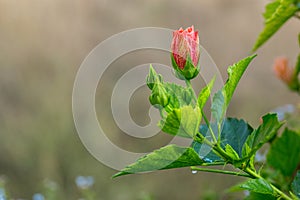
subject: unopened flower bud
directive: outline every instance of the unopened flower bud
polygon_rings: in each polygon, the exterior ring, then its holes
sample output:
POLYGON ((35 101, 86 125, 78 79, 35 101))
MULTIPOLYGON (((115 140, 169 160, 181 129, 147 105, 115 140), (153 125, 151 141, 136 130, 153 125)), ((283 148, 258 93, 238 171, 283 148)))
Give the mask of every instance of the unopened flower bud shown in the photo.
POLYGON ((152 90, 152 93, 149 98, 151 104, 154 105, 159 105, 163 107, 167 106, 169 102, 169 98, 168 94, 166 90, 163 86, 162 84, 158 83, 159 84, 155 84, 152 90))
POLYGON ((149 74, 147 76, 146 81, 148 87, 150 87, 148 88, 152 90, 155 84, 161 83, 162 81, 162 76, 160 74, 158 75, 152 66, 153 65, 150 65, 149 74))
POLYGON ((199 46, 199 42, 198 31, 194 31, 194 27, 192 26, 184 30, 181 27, 180 29, 173 32, 173 38, 171 46, 172 55, 171 53, 172 64, 176 72, 176 75, 181 79, 185 79, 189 80, 192 79, 198 75, 200 69, 199 64, 200 51, 199 46))

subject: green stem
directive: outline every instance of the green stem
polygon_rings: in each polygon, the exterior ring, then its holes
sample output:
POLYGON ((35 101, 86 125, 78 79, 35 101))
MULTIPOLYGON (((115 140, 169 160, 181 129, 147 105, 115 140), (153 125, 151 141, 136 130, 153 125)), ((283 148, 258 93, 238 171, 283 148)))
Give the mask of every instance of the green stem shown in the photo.
POLYGON ((211 126, 204 112, 201 110, 202 115, 204 120, 205 120, 205 122, 207 125, 213 139, 213 142, 216 143, 217 143, 217 140, 215 136, 211 126))
POLYGON ((228 164, 222 161, 219 162, 206 163, 202 163, 201 166, 218 166, 228 164))
POLYGON ((231 160, 231 159, 219 144, 214 144, 208 140, 199 132, 198 133, 197 136, 198 134, 200 141, 199 139, 198 141, 196 136, 195 140, 200 143, 204 143, 211 147, 213 152, 221 157, 225 159, 225 161, 229 161, 225 163, 232 163, 231 160))
MULTIPOLYGON (((270 185, 274 191, 278 193, 283 199, 290 200, 294 200, 288 196, 283 192, 279 189, 270 183, 270 185)), ((249 168, 246 168, 244 171, 250 175, 258 179, 264 179, 264 178, 260 176, 260 175, 253 171, 249 168)))
POLYGON ((215 173, 226 174, 245 177, 251 178, 249 177, 252 177, 247 174, 242 173, 238 172, 230 171, 215 169, 205 168, 201 168, 192 166, 191 169, 191 170, 196 171, 210 172, 215 173))
POLYGON ((199 132, 198 132, 194 138, 195 141, 202 144, 205 144, 211 147, 212 151, 216 154, 222 157, 215 149, 215 145, 208 140, 199 132))
POLYGON ((187 80, 186 78, 185 82, 188 88, 192 88, 192 86, 190 80, 187 80))
POLYGON ((218 144, 214 147, 217 152, 224 158, 227 163, 232 163, 232 160, 230 156, 228 156, 228 155, 225 151, 220 145, 221 144, 218 144))
POLYGON ((185 82, 188 89, 192 91, 193 95, 193 99, 197 102, 197 98, 194 90, 191 84, 191 81, 186 79, 185 82))
POLYGON ((218 144, 222 143, 221 142, 221 123, 218 123, 218 144))

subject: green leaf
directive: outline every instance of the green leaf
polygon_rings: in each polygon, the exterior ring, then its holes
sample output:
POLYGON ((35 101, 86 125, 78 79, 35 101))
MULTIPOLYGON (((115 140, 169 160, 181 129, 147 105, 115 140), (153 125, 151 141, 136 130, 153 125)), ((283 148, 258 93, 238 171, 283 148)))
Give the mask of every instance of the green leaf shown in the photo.
POLYGON ((277 200, 277 197, 276 197, 272 195, 267 194, 263 194, 259 193, 251 192, 249 196, 248 196, 243 200, 277 200))
POLYGON ((252 55, 241 60, 237 63, 231 66, 227 69, 228 75, 228 79, 224 87, 225 99, 226 107, 228 106, 230 102, 234 92, 243 74, 252 60, 256 57, 256 55, 252 55))
POLYGON ((194 96, 193 91, 192 91, 188 88, 183 87, 183 86, 172 83, 170 83, 164 82, 164 87, 169 95, 170 99, 169 101, 169 105, 167 105, 171 107, 171 110, 167 110, 167 112, 170 111, 175 108, 179 108, 186 105, 190 105, 195 106, 196 104, 196 99, 194 99, 194 96))
POLYGON ((265 13, 263 13, 263 15, 266 21, 270 19, 272 16, 273 15, 274 15, 277 9, 280 5, 280 0, 275 0, 275 1, 270 3, 266 5, 265 9, 266 9, 265 13))
POLYGON ((134 163, 128 166, 120 172, 114 175, 113 177, 116 177, 128 174, 131 174, 143 172, 148 172, 152 171, 159 170, 184 167, 201 165, 203 162, 199 157, 197 153, 191 148, 180 147, 175 145, 168 145, 145 156, 141 158, 134 163))
POLYGON ((213 87, 215 80, 215 76, 200 92, 198 98, 198 102, 197 100, 199 108, 202 110, 210 95, 212 87, 213 87))
POLYGON ((253 51, 257 50, 260 46, 264 44, 273 34, 277 32, 282 25, 298 11, 300 10, 294 3, 294 0, 278 0, 267 5, 266 8, 266 12, 264 13, 265 21, 265 25, 264 29, 260 34, 253 48, 253 51))
POLYGON ((253 170, 256 171, 255 166, 255 155, 253 154, 251 154, 251 150, 252 150, 247 143, 245 143, 242 150, 242 162, 246 161, 246 163, 247 167, 251 167, 249 168, 253 170))
POLYGON ((283 124, 283 123, 278 121, 277 115, 273 113, 274 114, 268 114, 262 117, 263 121, 263 123, 248 137, 246 142, 247 146, 245 145, 243 148, 243 155, 246 156, 246 154, 248 154, 248 158, 255 154, 257 150, 261 148, 263 145, 269 141, 274 138, 274 137, 277 133, 279 129, 283 124), (250 154, 245 152, 249 152, 250 151, 246 149, 248 148, 249 148, 251 149, 250 154))
POLYGON ((292 190, 295 195, 299 198, 300 198, 300 171, 299 169, 292 183, 292 190))
POLYGON ((241 118, 241 120, 233 118, 227 118, 224 123, 222 130, 221 139, 221 145, 224 146, 226 145, 224 144, 228 144, 238 153, 239 157, 242 157, 242 149, 249 135, 252 133, 253 129, 250 125, 243 120, 241 118))
POLYGON ((225 149, 226 153, 234 160, 239 160, 239 156, 235 150, 228 144, 226 144, 225 149))
POLYGON ((266 162, 266 164, 261 168, 260 173, 262 177, 263 177, 271 183, 275 184, 276 185, 281 187, 279 188, 283 191, 287 191, 290 190, 290 186, 292 179, 291 181, 291 177, 287 177, 283 175, 282 174, 281 172, 275 169, 266 162))
POLYGON ((263 179, 251 179, 241 184, 234 186, 229 190, 233 191, 244 190, 248 190, 248 191, 257 193, 270 195, 274 195, 275 193, 271 186, 268 182, 263 179))
POLYGON ((270 148, 269 152, 267 155, 267 163, 271 166, 276 170, 280 171, 283 175, 288 177, 292 176, 295 172, 297 168, 300 163, 300 134, 294 131, 287 129, 285 129, 281 137, 276 139, 272 144, 270 148))
POLYGON ((225 114, 226 109, 225 105, 225 101, 224 96, 222 92, 222 90, 218 90, 220 91, 216 92, 213 98, 213 100, 211 108, 211 112, 213 117, 217 122, 221 122, 225 114))
POLYGON ((250 63, 256 56, 257 55, 253 55, 243 59, 236 63, 231 66, 229 66, 227 71, 228 73, 228 77, 227 81, 222 89, 216 93, 215 94, 213 98, 212 107, 212 113, 217 122, 220 122, 224 116, 228 106, 230 102, 234 92, 243 74, 250 63))
MULTIPOLYGON (((228 118, 224 120, 223 126, 221 132, 221 146, 225 149, 227 144, 231 146, 233 150, 237 153, 238 157, 242 158, 242 149, 246 140, 253 130, 253 128, 243 120, 239 120, 234 118, 228 118)), ((210 147, 204 144, 201 144, 194 141, 192 144, 192 146, 199 155, 202 158, 207 162, 211 162, 222 161, 222 159, 211 151, 210 147), (204 156, 203 153, 207 153, 204 156)), ((208 132, 209 131, 206 125, 201 125, 199 130, 202 135, 204 136, 209 135, 208 132)), ((212 124, 212 129, 217 132, 217 126, 216 124, 212 124)))
POLYGON ((191 106, 183 106, 183 107, 176 109, 175 108, 172 112, 168 113, 167 117, 161 120, 159 124, 159 126, 162 130, 163 131, 172 135, 176 135, 178 136, 192 138, 194 134, 198 132, 198 128, 200 124, 201 118, 201 113, 199 108, 198 107, 194 108, 191 106))

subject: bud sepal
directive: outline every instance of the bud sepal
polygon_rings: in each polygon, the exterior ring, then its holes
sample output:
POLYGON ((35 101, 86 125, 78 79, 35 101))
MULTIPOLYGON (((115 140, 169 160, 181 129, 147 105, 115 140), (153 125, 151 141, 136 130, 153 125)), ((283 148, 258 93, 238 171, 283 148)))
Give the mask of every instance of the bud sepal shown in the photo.
POLYGON ((191 59, 190 55, 187 55, 187 59, 185 65, 183 69, 179 68, 176 62, 173 54, 171 54, 172 65, 175 71, 175 73, 176 77, 182 80, 190 80, 194 78, 199 74, 200 70, 200 61, 197 66, 194 65, 191 59))

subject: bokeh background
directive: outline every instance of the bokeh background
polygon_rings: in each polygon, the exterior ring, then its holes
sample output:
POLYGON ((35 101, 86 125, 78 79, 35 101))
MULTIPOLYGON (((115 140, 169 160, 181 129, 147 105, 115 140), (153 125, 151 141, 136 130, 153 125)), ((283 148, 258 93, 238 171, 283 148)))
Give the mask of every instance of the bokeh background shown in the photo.
MULTIPOLYGON (((7 189, 13 198, 31 199, 33 194, 44 190, 43 184, 47 179, 56 182, 57 186, 58 199, 78 199, 81 194, 75 183, 76 176, 93 176, 95 183, 93 187, 98 199, 130 200, 161 199, 205 199, 205 196, 216 196, 220 199, 236 199, 240 195, 232 196, 222 191, 242 179, 234 177, 202 173, 192 174, 189 169, 173 170, 140 175, 125 176, 114 180, 110 178, 116 171, 105 166, 92 157, 80 142, 73 122, 71 105, 72 101, 72 89, 77 70, 88 53, 99 43, 114 34, 133 28, 150 26, 175 29, 193 24, 199 31, 201 43, 211 55, 225 79, 227 66, 248 55, 263 25, 262 13, 267 0, 212 0, 208 1, 192 0, 154 0, 150 1, 128 0, 121 1, 111 0, 28 0, 24 1, 12 0, 0 0, 0 176, 5 180, 7 189)), ((291 64, 295 63, 298 52, 297 35, 300 26, 296 19, 292 19, 268 42, 257 52, 258 56, 250 66, 237 89, 227 115, 246 119, 254 127, 258 125, 260 116, 278 106, 299 101, 299 97, 291 93, 275 76, 272 70, 273 59, 279 56, 288 56, 291 64)), ((140 141, 128 137, 124 137, 113 121, 110 110, 106 109, 110 104, 109 99, 113 85, 118 78, 132 66, 162 56, 157 52, 145 51, 123 57, 121 61, 114 63, 109 69, 97 93, 97 112, 104 126, 111 131, 111 139, 119 145, 132 151, 141 151, 158 148, 168 141, 168 136, 149 141, 140 141)), ((149 105, 147 98, 148 92, 146 87, 142 87, 133 102, 133 117, 139 124, 148 123, 147 109, 149 105)))

